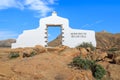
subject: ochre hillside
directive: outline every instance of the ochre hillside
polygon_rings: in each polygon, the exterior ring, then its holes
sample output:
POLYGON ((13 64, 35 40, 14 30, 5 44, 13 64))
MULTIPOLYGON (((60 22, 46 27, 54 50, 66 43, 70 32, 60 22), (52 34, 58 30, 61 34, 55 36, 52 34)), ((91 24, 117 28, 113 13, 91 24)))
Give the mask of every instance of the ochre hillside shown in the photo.
POLYGON ((97 47, 101 48, 106 49, 114 47, 115 48, 119 48, 120 50, 120 34, 113 34, 105 32, 97 32, 96 35, 97 47))
MULTIPOLYGON (((70 48, 66 46, 60 46, 52 48, 47 48, 40 46, 36 46, 34 47, 20 48, 16 49, 4 48, 0 48, 0 80, 97 80, 96 78, 100 78, 98 77, 102 75, 102 79, 98 79, 101 80, 119 80, 120 72, 120 52, 118 49, 117 54, 118 55, 112 53, 113 56, 114 54, 114 57, 109 56, 109 54, 102 50, 98 49, 94 51, 91 50, 90 47, 86 48, 81 47, 79 48, 70 48), (105 75, 101 74, 104 72, 102 72, 100 67, 96 68, 97 71, 91 71, 89 66, 91 65, 87 62, 87 63, 85 62, 89 60, 93 61, 97 61, 95 63, 98 65, 100 65, 105 69, 106 73, 105 75), (81 59, 80 62, 77 57, 76 61, 77 59, 77 64, 75 61, 74 66, 71 62, 74 60, 72 59, 78 56, 81 56, 82 60, 85 60, 81 63, 81 59), (100 75, 98 76, 94 76, 94 74, 100 75), (79 64, 83 64, 79 66, 78 65, 79 64), (88 68, 88 69, 85 68, 89 67, 88 68), (84 64, 84 67, 83 65, 84 64)), ((91 66, 91 70, 95 68, 91 66)))

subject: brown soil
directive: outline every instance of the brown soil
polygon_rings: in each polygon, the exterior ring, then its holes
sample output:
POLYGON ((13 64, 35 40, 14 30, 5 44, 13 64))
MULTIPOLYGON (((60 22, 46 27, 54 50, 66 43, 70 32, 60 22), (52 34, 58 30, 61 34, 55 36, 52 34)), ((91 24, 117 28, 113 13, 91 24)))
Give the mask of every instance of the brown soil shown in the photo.
MULTIPOLYGON (((67 48, 69 49, 61 50, 62 51, 56 50, 58 49, 52 51, 48 51, 44 53, 36 55, 36 56, 25 58, 19 58, 21 57, 14 59, 9 59, 8 56, 9 53, 4 52, 4 49, 0 54, 0 80, 92 80, 94 79, 92 75, 91 71, 79 70, 72 68, 69 66, 68 65, 71 61, 75 54, 77 54, 80 52, 76 49, 67 48)), ((7 48, 6 50, 8 50, 7 48)))

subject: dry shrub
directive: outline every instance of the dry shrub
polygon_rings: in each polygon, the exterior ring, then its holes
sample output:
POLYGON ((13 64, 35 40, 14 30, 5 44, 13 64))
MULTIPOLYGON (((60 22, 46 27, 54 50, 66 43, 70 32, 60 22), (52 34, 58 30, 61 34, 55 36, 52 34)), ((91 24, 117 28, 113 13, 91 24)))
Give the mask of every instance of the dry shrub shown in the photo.
POLYGON ((10 53, 9 56, 10 59, 16 58, 20 56, 19 53, 10 53))
POLYGON ((23 48, 14 48, 16 49, 11 49, 9 52, 9 54, 13 53, 17 53, 21 58, 22 54, 21 53, 23 52, 23 48))
POLYGON ((93 75, 96 79, 97 80, 101 80, 106 73, 105 69, 100 65, 98 65, 95 61, 86 59, 84 59, 78 56, 78 57, 73 58, 73 60, 70 64, 72 67, 76 67, 78 69, 82 69, 86 70, 90 69, 91 70, 93 75))
POLYGON ((93 52, 95 49, 95 48, 92 44, 92 43, 83 42, 83 43, 75 47, 78 48, 83 47, 84 48, 88 48, 89 47, 93 52))
POLYGON ((34 46, 36 47, 31 47, 19 48, 13 49, 9 52, 12 53, 19 53, 19 54, 21 58, 24 57, 22 58, 27 57, 31 57, 37 54, 46 52, 47 51, 45 47, 38 45, 34 46))

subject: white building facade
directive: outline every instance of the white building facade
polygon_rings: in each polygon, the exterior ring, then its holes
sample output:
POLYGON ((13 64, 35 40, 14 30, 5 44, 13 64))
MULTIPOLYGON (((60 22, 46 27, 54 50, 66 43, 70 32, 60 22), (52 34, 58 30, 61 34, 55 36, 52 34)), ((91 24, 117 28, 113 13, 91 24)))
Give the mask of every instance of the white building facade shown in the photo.
POLYGON ((69 23, 68 19, 57 16, 57 13, 55 12, 53 12, 51 16, 40 19, 39 23, 39 27, 37 29, 29 30, 24 30, 22 34, 20 34, 16 40, 16 43, 12 43, 12 48, 28 47, 34 47, 36 45, 41 45, 47 47, 48 43, 47 38, 48 38, 47 31, 47 27, 50 26, 60 26, 62 31, 62 45, 63 45, 71 47, 75 47, 83 43, 84 42, 90 43, 94 46, 96 47, 96 45, 95 32, 90 30, 84 30, 72 29, 69 27, 69 23))

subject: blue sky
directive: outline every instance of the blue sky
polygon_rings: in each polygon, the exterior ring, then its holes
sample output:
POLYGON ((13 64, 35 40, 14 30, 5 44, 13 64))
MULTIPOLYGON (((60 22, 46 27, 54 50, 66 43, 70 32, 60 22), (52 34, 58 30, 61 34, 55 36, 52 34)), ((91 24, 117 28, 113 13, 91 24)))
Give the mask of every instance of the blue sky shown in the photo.
POLYGON ((95 30, 93 31, 99 32, 103 30, 106 30, 107 32, 116 33, 120 33, 120 0, 0 0, 0 40, 11 38, 17 38, 19 34, 21 34, 23 31, 24 30, 34 29, 38 27, 39 25, 39 19, 43 17, 50 16, 52 11, 56 11, 58 14, 58 16, 64 17, 69 19, 70 25, 71 28, 80 29, 95 30))
POLYGON ((61 27, 59 26, 48 26, 48 42, 49 42, 55 39, 60 35, 62 31, 61 32, 61 27))

